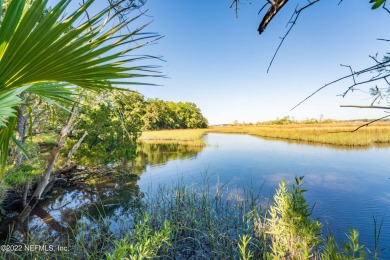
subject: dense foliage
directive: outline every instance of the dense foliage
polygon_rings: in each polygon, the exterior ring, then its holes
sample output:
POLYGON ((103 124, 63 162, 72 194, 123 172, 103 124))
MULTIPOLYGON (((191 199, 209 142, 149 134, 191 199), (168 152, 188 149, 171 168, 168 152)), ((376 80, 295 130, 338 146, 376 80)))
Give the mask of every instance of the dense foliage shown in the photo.
POLYGON ((136 141, 141 131, 142 125, 142 111, 143 101, 141 96, 133 92, 127 92, 111 91, 99 94, 93 93, 88 93, 82 102, 84 104, 81 108, 77 119, 78 121, 68 141, 69 148, 77 143, 84 135, 80 148, 84 162, 94 161, 97 163, 105 163, 119 161, 125 161, 134 158, 136 149, 136 141))
POLYGON ((171 101, 165 101, 157 99, 148 99, 145 103, 145 114, 143 118, 145 124, 144 126, 144 130, 178 129, 197 128, 205 128, 208 126, 208 122, 206 118, 202 115, 200 110, 194 103, 188 102, 180 102, 176 103, 171 101))

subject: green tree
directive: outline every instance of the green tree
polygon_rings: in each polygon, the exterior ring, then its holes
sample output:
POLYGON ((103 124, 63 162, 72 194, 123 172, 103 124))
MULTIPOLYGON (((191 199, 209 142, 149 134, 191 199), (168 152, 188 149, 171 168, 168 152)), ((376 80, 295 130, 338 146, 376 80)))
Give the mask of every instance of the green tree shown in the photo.
POLYGON ((208 125, 208 121, 202 114, 199 108, 194 103, 188 102, 179 102, 165 101, 157 99, 148 99, 146 103, 144 120, 145 124, 144 129, 147 130, 172 129, 200 128, 206 128, 208 125))
POLYGON ((76 155, 77 162, 86 165, 96 165, 104 163, 126 162, 126 161, 134 158, 136 154, 136 141, 141 132, 143 125, 142 117, 144 113, 144 103, 143 96, 135 92, 126 92, 114 90, 114 91, 99 94, 89 93, 84 101, 79 115, 77 119, 78 123, 73 130, 68 145, 73 145, 85 135, 84 140, 79 150, 76 155))

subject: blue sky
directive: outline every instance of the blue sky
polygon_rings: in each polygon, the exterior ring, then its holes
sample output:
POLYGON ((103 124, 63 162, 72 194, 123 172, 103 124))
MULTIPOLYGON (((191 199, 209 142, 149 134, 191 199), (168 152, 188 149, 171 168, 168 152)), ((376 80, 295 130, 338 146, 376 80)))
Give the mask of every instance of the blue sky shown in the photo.
POLYGON ((138 91, 147 97, 176 101, 187 101, 196 103, 211 124, 231 123, 235 120, 242 122, 255 122, 273 119, 289 115, 298 119, 319 118, 321 114, 328 118, 342 119, 373 118, 383 116, 383 111, 346 108, 339 108, 340 104, 368 104, 367 95, 361 92, 355 92, 344 99, 335 95, 342 93, 352 82, 348 80, 327 88, 290 113, 292 107, 312 92, 323 85, 348 73, 340 64, 347 64, 358 70, 374 63, 367 55, 386 54, 390 43, 376 40, 378 38, 390 38, 389 25, 390 15, 381 9, 373 11, 368 0, 359 1, 345 0, 338 6, 339 0, 323 0, 300 15, 299 21, 282 47, 269 73, 266 70, 280 39, 286 31, 286 25, 298 1, 290 0, 261 36, 256 31, 262 17, 257 13, 263 2, 257 1, 250 5, 245 3, 240 7, 238 20, 230 7, 231 0, 201 0, 197 1, 169 0, 149 0, 142 10, 148 10, 147 15, 134 25, 153 20, 147 31, 157 32, 165 37, 154 44, 142 49, 139 53, 162 56, 167 62, 159 62, 162 73, 169 78, 152 79, 148 81, 162 86, 149 86, 135 87, 138 91))

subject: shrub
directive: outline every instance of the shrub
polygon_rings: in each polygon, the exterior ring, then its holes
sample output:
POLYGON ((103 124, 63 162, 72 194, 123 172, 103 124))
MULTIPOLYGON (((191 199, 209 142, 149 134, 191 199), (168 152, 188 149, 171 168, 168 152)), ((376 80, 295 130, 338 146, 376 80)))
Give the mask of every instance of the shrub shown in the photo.
POLYGON ((266 234, 270 240, 270 248, 271 252, 267 253, 267 257, 274 259, 307 259, 313 256, 313 250, 321 241, 320 232, 321 234, 321 224, 317 221, 310 218, 312 211, 309 207, 303 195, 305 190, 301 189, 302 181, 303 177, 295 177, 295 185, 287 187, 285 181, 281 181, 274 197, 274 205, 271 206, 268 212, 269 217, 265 219, 266 234))
POLYGON ((324 251, 321 255, 321 259, 326 260, 365 260, 365 254, 363 250, 364 247, 361 245, 359 245, 358 238, 359 235, 357 230, 353 229, 349 231, 348 242, 343 242, 341 250, 335 242, 333 237, 329 236, 326 243, 324 247, 324 251))
POLYGON ((164 227, 160 230, 153 230, 151 226, 151 220, 148 214, 145 214, 143 220, 135 225, 133 232, 131 233, 129 237, 126 237, 118 241, 114 241, 115 247, 111 254, 106 254, 108 260, 127 259, 126 257, 129 257, 129 259, 134 260, 149 258, 153 258, 157 257, 159 249, 165 244, 169 244, 170 236, 170 230, 171 230, 169 222, 165 222, 164 227))

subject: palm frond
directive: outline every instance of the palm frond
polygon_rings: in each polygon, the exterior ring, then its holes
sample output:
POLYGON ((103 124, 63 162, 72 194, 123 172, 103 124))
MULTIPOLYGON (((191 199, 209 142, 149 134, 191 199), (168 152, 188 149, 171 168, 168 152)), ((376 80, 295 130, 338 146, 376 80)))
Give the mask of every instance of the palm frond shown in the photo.
POLYGON ((14 117, 17 111, 13 108, 16 106, 21 102, 21 100, 17 95, 21 93, 22 91, 26 89, 26 87, 23 88, 15 89, 16 90, 9 91, 3 94, 0 94, 0 129, 1 129, 6 126, 7 119, 11 117, 14 117))
POLYGON ((38 83, 28 87, 28 91, 37 95, 49 104, 60 103, 70 104, 74 102, 74 97, 78 95, 78 87, 67 83, 42 82, 43 83, 38 83))
POLYGON ((0 180, 1 178, 3 173, 6 165, 8 154, 8 150, 11 138, 13 137, 15 126, 16 128, 17 119, 16 117, 12 117, 6 122, 6 126, 1 129, 0 134, 0 152, 1 150, 0 157, 0 180))
POLYGON ((43 82, 67 82, 85 88, 93 89, 109 87, 111 83, 132 84, 131 82, 115 80, 146 76, 145 72, 150 75, 150 68, 146 66, 128 66, 127 59, 123 56, 140 46, 137 41, 143 42, 155 39, 156 35, 152 34, 146 35, 140 33, 144 26, 136 29, 130 33, 122 35, 117 35, 129 22, 121 23, 108 30, 104 31, 98 24, 110 9, 105 9, 87 21, 71 30, 67 31, 93 1, 89 0, 81 7, 62 21, 57 21, 71 0, 63 0, 40 21, 42 16, 38 15, 44 11, 46 0, 38 0, 21 16, 22 10, 20 3, 25 1, 13 1, 8 9, 15 8, 15 16, 8 11, 0 28, 0 40, 4 34, 5 47, 0 54, 0 93, 28 84, 43 82), (129 48, 123 48, 130 44, 134 45, 129 48), (123 47, 118 52, 118 47, 123 47), (19 17, 19 23, 17 23, 17 17, 19 17), (111 40, 115 37, 115 41, 111 40))

